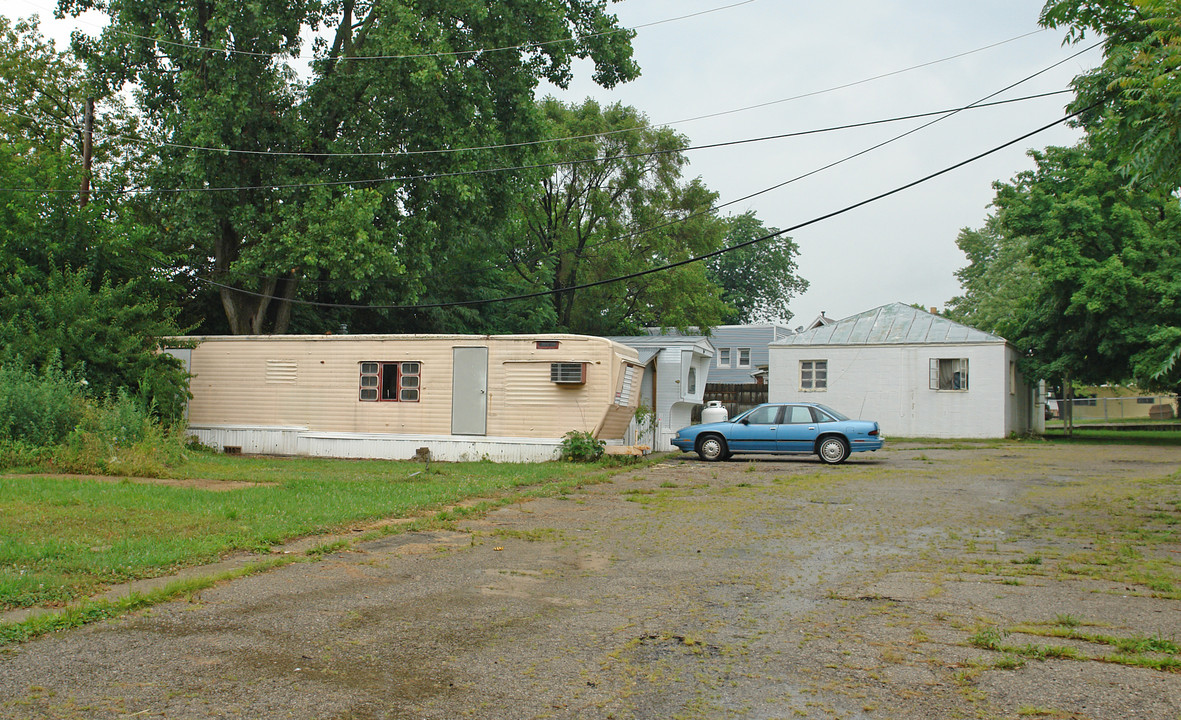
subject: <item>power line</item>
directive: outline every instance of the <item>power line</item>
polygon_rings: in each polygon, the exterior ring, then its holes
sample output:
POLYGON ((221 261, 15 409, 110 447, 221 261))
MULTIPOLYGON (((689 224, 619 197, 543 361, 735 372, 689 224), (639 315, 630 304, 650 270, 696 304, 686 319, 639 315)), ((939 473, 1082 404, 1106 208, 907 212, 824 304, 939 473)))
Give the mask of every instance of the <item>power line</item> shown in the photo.
MULTIPOLYGON (((1065 58, 985 96, 971 104, 959 109, 945 113, 933 120, 857 152, 772 186, 731 201, 713 206, 708 209, 686 215, 676 219, 590 244, 585 249, 592 249, 605 245, 621 241, 688 221, 693 218, 714 213, 722 209, 783 187, 854 159, 915 133, 945 119, 965 109, 971 109, 1001 104, 1008 101, 990 103, 986 101, 1033 79, 1076 57, 1097 47, 1098 43, 1084 48, 1065 58)), ((546 252, 521 260, 525 262, 535 262, 543 259, 550 253, 546 252)), ((503 270, 508 269, 503 265, 492 265, 496 269, 503 270)), ((1046 93, 1050 95, 1059 93, 1046 93)))
MULTIPOLYGON (((948 112, 930 121, 857 152, 772 186, 750 194, 674 220, 588 245, 586 249, 593 249, 600 246, 634 237, 685 222, 692 218, 714 213, 722 209, 781 188, 845 163, 913 134, 955 115, 966 109, 973 109, 1001 104, 1008 101, 990 103, 986 101, 1033 79, 1076 57, 1097 47, 1101 44, 1095 43, 1065 58, 985 96, 967 106, 948 112)), ((534 261, 544 258, 543 256, 534 259, 534 261)), ((493 266, 503 270, 503 266, 493 266)))
MULTIPOLYGON (((345 309, 379 310, 422 310, 481 305, 530 299, 577 291, 630 280, 699 262, 771 239, 816 224, 910 189, 1014 145, 1049 129, 1062 124, 1098 106, 1097 104, 1073 113, 972 157, 903 185, 828 213, 813 218, 785 229, 708 253, 621 276, 555 290, 549 290, 491 299, 459 301, 418 305, 364 305, 321 302, 291 299, 292 303, 308 306, 345 309)), ((272 299, 284 299, 274 295, 252 292, 204 278, 198 277, 197 281, 213 286, 250 296, 272 299)))
MULTIPOLYGON (((529 165, 509 166, 407 176, 393 176, 370 179, 354 179, 308 183, 294 183, 278 185, 234 186, 191 188, 148 188, 96 191, 107 195, 130 195, 223 192, 249 190, 274 190, 361 185, 441 179, 451 177, 522 171, 603 162, 604 158, 597 157, 563 160, 529 165)), ((978 109, 1022 102, 1069 93, 1069 90, 1058 90, 988 103, 976 103, 959 107, 807 130, 678 148, 613 156, 610 160, 630 159, 726 147, 840 131, 935 116, 948 116, 970 109, 978 109)), ((73 193, 73 190, 59 190, 16 188, 0 188, 0 191, 42 193, 47 194, 73 193)))
MULTIPOLYGON (((99 135, 107 139, 115 139, 157 147, 171 147, 179 149, 234 154, 309 157, 395 157, 515 148, 560 142, 568 140, 591 139, 637 131, 653 127, 666 127, 720 117, 791 102, 830 93, 949 61, 997 47, 1044 31, 1038 30, 957 54, 843 84, 792 96, 718 112, 638 127, 557 138, 550 138, 514 143, 439 149, 363 152, 328 152, 253 150, 193 145, 153 140, 115 133, 99 135)), ((1 108, 14 115, 37 121, 41 119, 6 108, 1 108)), ((56 127, 73 131, 77 129, 60 123, 56 127)))

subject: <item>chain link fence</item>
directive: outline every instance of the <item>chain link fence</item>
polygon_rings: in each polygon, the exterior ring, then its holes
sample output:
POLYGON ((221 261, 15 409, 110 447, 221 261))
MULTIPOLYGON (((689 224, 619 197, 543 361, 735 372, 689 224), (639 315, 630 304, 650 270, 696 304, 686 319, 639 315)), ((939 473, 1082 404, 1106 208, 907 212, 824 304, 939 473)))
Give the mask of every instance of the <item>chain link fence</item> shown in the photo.
MULTIPOLYGON (((1176 415, 1176 405, 1174 397, 1167 395, 1151 396, 1096 398, 1074 398, 1071 402, 1072 416, 1075 424, 1090 423, 1136 421, 1153 422, 1173 419, 1176 415)), ((1048 398, 1046 402, 1047 420, 1062 420, 1067 400, 1048 398)))

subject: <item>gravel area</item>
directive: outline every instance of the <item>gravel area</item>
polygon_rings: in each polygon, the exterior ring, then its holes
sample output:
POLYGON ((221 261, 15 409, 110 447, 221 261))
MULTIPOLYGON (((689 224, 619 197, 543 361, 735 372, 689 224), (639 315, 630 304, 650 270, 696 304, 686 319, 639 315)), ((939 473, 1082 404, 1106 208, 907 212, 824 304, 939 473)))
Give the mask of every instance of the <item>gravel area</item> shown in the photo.
POLYGON ((1150 667, 1152 660, 1181 659, 1166 645, 1120 655, 1110 637, 1181 642, 1181 448, 1056 445, 1037 441, 932 445, 898 444, 830 468, 811 457, 764 457, 712 464, 678 455, 559 497, 516 503, 450 529, 388 536, 323 558, 247 577, 132 615, 0 650, 0 718, 417 718, 1069 718, 1109 720, 1181 718, 1181 671, 1150 667))

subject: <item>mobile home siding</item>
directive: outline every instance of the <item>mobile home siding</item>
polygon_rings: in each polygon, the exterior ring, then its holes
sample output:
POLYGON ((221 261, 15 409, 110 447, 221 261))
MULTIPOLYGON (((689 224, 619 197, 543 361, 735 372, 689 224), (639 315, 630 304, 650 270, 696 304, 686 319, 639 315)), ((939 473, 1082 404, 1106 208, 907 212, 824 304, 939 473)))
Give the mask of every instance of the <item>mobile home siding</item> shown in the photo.
MULTIPOLYGON (((422 446, 421 438, 451 438, 453 351, 458 347, 488 348, 486 437, 509 447, 530 439, 543 440, 548 453, 568 430, 594 432, 605 419, 609 407, 613 406, 625 363, 637 361, 635 351, 600 338, 559 334, 552 336, 295 336, 185 338, 192 342, 189 422, 200 437, 203 430, 220 431, 218 446, 236 445, 248 453, 261 444, 260 433, 268 435, 275 452, 381 457, 385 454, 311 452, 312 439, 340 446, 342 438, 352 438, 354 449, 368 443, 392 443, 394 434, 422 446), (419 401, 361 401, 360 363, 419 363, 419 401), (585 383, 561 384, 550 381, 551 363, 585 363, 585 383), (538 349, 537 340, 557 340, 558 349, 538 349)), ((631 410, 638 401, 639 382, 635 383, 631 410)))

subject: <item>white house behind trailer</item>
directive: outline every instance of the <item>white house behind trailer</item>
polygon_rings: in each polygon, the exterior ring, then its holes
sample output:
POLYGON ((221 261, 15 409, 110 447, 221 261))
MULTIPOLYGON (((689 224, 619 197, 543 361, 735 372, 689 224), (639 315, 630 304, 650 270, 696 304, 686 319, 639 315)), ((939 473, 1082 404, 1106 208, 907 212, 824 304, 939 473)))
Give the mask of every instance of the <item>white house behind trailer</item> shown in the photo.
POLYGON ((602 338, 572 335, 469 336, 457 335, 332 335, 324 336, 214 336, 178 338, 170 352, 184 359, 192 376, 188 418, 190 432, 207 444, 225 450, 249 453, 405 459, 419 455, 424 447, 435 460, 537 461, 557 458, 564 433, 573 430, 587 432, 604 441, 621 441, 639 403, 643 369, 634 350, 602 338))
POLYGON ((774 402, 805 400, 824 403, 851 417, 878 420, 886 436, 985 438, 1044 430, 1044 419, 1036 392, 1017 369, 1017 353, 1004 339, 897 302, 791 336, 770 346, 769 375, 769 399, 774 402))
POLYGON ((655 425, 650 430, 634 424, 630 432, 635 436, 637 443, 650 443, 654 451, 671 451, 675 449, 671 442, 677 430, 690 424, 693 409, 702 402, 714 349, 709 340, 699 336, 661 335, 623 336, 609 338, 636 350, 645 369, 642 386, 640 403, 654 412, 655 425))
MULTIPOLYGON (((768 345, 774 341, 788 337, 792 334, 791 328, 781 324, 770 323, 745 325, 724 325, 711 328, 708 338, 715 353, 709 370, 710 384, 747 384, 753 382, 752 374, 761 366, 768 362, 768 345)), ((649 335, 669 337, 683 334, 679 330, 671 328, 645 328, 649 335)), ((697 328, 689 328, 690 337, 696 337, 697 328)))

